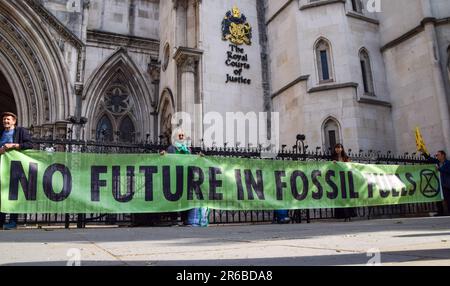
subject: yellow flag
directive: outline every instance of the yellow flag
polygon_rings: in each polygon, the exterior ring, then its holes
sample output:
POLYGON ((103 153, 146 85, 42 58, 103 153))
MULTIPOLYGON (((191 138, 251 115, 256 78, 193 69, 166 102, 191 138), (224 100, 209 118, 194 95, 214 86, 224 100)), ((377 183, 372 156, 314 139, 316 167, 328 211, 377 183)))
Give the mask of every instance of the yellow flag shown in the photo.
POLYGON ((417 150, 425 154, 429 154, 429 152, 427 150, 425 143, 421 134, 420 131, 419 127, 416 127, 415 135, 416 141, 417 150))

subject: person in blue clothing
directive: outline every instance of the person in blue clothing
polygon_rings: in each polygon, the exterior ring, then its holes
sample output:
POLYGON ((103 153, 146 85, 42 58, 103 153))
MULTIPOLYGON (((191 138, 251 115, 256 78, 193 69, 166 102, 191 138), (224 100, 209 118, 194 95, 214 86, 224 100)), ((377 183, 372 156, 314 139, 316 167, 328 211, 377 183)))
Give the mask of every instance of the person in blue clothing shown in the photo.
POLYGON ((444 199, 444 201, 438 204, 438 215, 445 215, 445 209, 447 209, 447 212, 450 213, 450 162, 446 156, 446 152, 442 150, 435 153, 435 158, 433 158, 427 154, 423 153, 422 155, 431 162, 437 164, 436 169, 440 172, 440 176, 442 188, 444 199))
POLYGON ((284 224, 286 223, 290 223, 291 221, 289 214, 289 210, 284 209, 282 210, 275 210, 274 213, 274 223, 284 224))
MULTIPOLYGON (((2 130, 0 132, 0 156, 11 150, 24 150, 32 148, 31 137, 29 133, 26 129, 21 127, 17 127, 17 117, 14 113, 10 112, 5 112, 1 115, 3 126, 2 130)), ((10 214, 10 220, 8 224, 4 224, 5 220, 5 214, 0 213, 0 227, 2 226, 4 230, 12 229, 16 229, 17 219, 17 214, 10 214)))

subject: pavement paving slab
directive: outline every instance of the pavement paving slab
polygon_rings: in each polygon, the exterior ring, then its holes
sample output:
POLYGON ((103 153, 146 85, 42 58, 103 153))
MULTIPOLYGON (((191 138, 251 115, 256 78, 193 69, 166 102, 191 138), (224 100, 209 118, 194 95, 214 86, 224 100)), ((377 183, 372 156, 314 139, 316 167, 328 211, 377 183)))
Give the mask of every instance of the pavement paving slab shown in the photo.
POLYGON ((0 265, 23 266, 62 266, 66 265, 101 266, 286 266, 310 266, 339 265, 346 266, 376 264, 395 266, 399 265, 450 266, 450 217, 427 217, 378 220, 365 220, 348 222, 320 221, 309 224, 223 225, 205 228, 185 227, 149 227, 145 228, 117 227, 90 227, 85 229, 31 228, 22 228, 12 231, 0 231, 0 265))

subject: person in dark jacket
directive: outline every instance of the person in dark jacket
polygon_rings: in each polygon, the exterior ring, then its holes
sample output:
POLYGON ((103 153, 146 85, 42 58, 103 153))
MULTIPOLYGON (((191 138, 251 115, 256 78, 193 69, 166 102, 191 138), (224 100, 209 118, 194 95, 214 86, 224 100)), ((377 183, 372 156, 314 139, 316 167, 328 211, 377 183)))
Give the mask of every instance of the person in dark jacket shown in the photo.
MULTIPOLYGON (((331 158, 335 163, 338 162, 351 162, 351 161, 350 157, 346 154, 344 147, 342 144, 339 143, 334 146, 334 148, 332 152, 331 158)), ((343 219, 342 218, 346 221, 350 221, 352 217, 356 217, 356 208, 336 208, 335 211, 335 218, 339 219, 343 219)))
POLYGON ((428 160, 433 163, 437 165, 437 169, 440 173, 440 177, 442 188, 444 199, 444 201, 438 204, 438 215, 445 215, 445 208, 447 208, 447 212, 450 213, 450 161, 447 159, 445 151, 442 150, 435 153, 435 158, 433 158, 427 154, 423 153, 422 155, 428 160))
MULTIPOLYGON (((24 150, 32 148, 31 137, 29 133, 26 129, 21 127, 17 127, 17 117, 14 113, 10 112, 4 112, 1 116, 3 124, 3 128, 0 132, 0 155, 2 155, 9 151, 14 150, 24 150)), ((17 221, 17 214, 10 214, 10 220, 8 224, 4 224, 5 220, 5 214, 0 213, 0 227, 3 226, 3 229, 15 229, 17 221)))

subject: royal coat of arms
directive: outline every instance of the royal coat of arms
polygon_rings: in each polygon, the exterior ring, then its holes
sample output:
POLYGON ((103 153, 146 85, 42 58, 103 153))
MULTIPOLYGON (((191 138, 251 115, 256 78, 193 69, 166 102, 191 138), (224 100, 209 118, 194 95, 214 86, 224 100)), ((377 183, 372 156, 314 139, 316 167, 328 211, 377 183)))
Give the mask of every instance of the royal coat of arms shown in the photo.
POLYGON ((230 12, 228 11, 222 22, 222 36, 223 40, 230 40, 230 42, 236 45, 240 45, 244 44, 251 45, 252 33, 252 29, 249 23, 248 23, 245 15, 241 13, 239 9, 235 5, 230 12))

